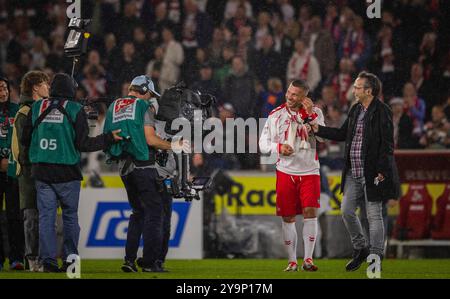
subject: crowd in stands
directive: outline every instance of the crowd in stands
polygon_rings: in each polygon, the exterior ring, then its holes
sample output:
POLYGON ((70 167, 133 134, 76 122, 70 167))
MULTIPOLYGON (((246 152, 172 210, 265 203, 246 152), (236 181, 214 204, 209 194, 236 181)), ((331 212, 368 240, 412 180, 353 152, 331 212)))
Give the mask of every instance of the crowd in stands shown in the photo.
MULTIPOLYGON (((397 149, 450 148, 450 2, 443 0, 395 0, 382 2, 381 18, 369 19, 365 13, 370 4, 360 0, 317 0, 313 1, 273 0, 95 0, 89 9, 92 17, 89 50, 75 71, 79 86, 78 97, 115 97, 123 94, 133 77, 140 74, 148 74, 162 91, 182 80, 191 87, 217 97, 219 117, 267 117, 268 113, 283 102, 287 84, 294 79, 305 79, 311 88, 311 98, 325 113, 327 126, 340 126, 354 100, 352 93, 353 80, 360 71, 367 70, 378 75, 383 84, 383 100, 391 105, 393 112, 395 143, 397 149)), ((18 101, 20 80, 27 71, 35 69, 44 70, 49 76, 60 71, 71 73, 72 60, 64 56, 63 49, 67 34, 66 0, 48 1, 16 1, 0 0, 0 73, 11 81, 11 100, 18 101)), ((341 168, 342 146, 331 141, 321 145, 320 154, 330 168, 341 168)), ((224 154, 222 163, 215 157, 216 162, 232 168, 256 168, 259 160, 250 156, 240 158, 224 154)))

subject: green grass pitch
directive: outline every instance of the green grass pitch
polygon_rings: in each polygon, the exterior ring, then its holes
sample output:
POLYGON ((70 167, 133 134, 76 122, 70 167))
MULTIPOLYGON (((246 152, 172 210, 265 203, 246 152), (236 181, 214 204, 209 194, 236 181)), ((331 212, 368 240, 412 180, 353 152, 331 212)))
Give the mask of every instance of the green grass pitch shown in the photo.
MULTIPOLYGON (((301 279, 312 278, 343 279, 347 278, 358 279, 366 279, 366 269, 363 264, 359 270, 352 272, 345 272, 344 267, 347 260, 339 259, 318 259, 314 261, 319 267, 319 271, 311 273, 302 271, 287 273, 282 271, 287 264, 286 260, 262 259, 205 259, 203 260, 168 260, 165 264, 170 273, 123 273, 120 268, 122 262, 118 260, 82 260, 81 265, 81 279, 140 279, 145 278, 156 279, 301 279)), ((450 259, 394 260, 384 260, 381 278, 391 279, 404 278, 424 279, 432 278, 436 279, 450 278, 450 259)), ((22 271, 10 271, 6 262, 4 270, 0 273, 0 279, 24 279, 57 278, 62 279, 66 278, 66 274, 40 273, 34 273, 22 271)))

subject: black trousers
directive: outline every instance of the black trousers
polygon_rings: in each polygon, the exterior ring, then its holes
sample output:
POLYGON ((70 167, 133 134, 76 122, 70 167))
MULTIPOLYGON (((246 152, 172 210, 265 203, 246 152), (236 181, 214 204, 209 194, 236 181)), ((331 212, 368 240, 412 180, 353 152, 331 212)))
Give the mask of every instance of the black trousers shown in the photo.
POLYGON ((150 267, 160 258, 163 239, 162 236, 162 200, 160 195, 157 191, 156 179, 157 175, 156 169, 152 168, 147 168, 143 169, 135 169, 130 174, 121 177, 124 184, 132 211, 129 222, 125 252, 125 260, 133 262, 137 259, 137 252, 142 234, 144 244, 143 253, 143 263, 144 267, 150 267))
POLYGON ((170 236, 171 227, 171 223, 172 207, 173 200, 171 195, 165 191, 164 191, 160 193, 162 199, 163 207, 163 212, 162 219, 163 217, 162 232, 162 239, 163 237, 162 247, 159 259, 160 261, 164 262, 168 252, 170 236))
MULTIPOLYGON (((5 199, 6 215, 7 224, 6 227, 8 237, 9 251, 8 257, 10 263, 17 261, 23 262, 24 252, 24 226, 22 213, 20 209, 19 192, 18 183, 17 179, 10 178, 4 173, 0 173, 0 210, 2 210, 4 203, 3 199, 5 199)), ((3 236, 4 228, 0 226, 0 263, 3 264, 5 260, 4 244, 4 240, 3 236)))

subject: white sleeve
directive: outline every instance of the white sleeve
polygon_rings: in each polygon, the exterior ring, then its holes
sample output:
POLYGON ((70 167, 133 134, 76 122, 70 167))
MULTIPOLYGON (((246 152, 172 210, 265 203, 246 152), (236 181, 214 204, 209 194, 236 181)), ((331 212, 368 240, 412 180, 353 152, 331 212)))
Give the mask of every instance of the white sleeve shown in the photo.
POLYGON ((259 146, 261 154, 265 154, 278 153, 278 141, 276 137, 275 130, 275 128, 272 128, 273 118, 269 116, 262 131, 262 133, 259 140, 259 146))
MULTIPOLYGON (((318 115, 317 119, 313 122, 317 122, 320 126, 325 126, 323 113, 322 112, 320 108, 316 107, 314 107, 314 112, 318 115)), ((316 140, 320 142, 324 142, 324 139, 320 137, 316 136, 315 135, 316 140)))

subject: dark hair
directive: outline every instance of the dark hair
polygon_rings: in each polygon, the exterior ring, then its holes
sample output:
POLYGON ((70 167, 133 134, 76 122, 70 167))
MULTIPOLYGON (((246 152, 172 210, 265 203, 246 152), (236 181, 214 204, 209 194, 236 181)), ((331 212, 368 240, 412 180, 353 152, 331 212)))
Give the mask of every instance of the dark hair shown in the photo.
POLYGON ((358 78, 363 79, 365 79, 365 82, 364 87, 368 89, 370 88, 372 91, 372 96, 374 97, 378 97, 380 93, 381 89, 381 83, 377 76, 372 73, 366 72, 364 71, 358 74, 358 78))
POLYGON ((23 95, 31 97, 33 93, 33 88, 34 86, 42 83, 45 82, 49 83, 50 80, 47 74, 41 71, 28 71, 24 76, 21 81, 20 86, 20 91, 23 95))
POLYGON ((306 81, 302 80, 293 80, 291 83, 291 85, 298 88, 302 88, 305 92, 308 92, 309 91, 309 87, 306 81))

